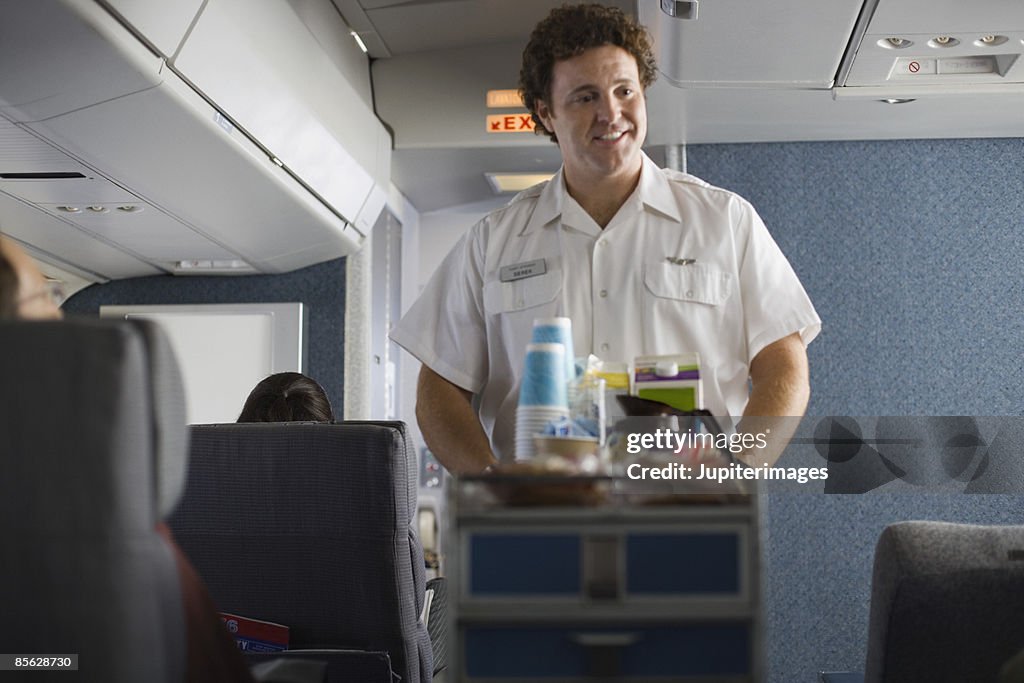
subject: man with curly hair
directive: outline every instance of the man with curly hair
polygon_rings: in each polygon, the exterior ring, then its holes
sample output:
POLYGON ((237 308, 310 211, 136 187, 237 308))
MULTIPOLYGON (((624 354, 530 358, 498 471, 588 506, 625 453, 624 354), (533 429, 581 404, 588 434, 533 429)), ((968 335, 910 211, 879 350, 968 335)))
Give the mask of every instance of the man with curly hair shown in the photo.
POLYGON ((563 168, 549 181, 525 191, 475 225, 450 252, 419 299, 392 332, 392 338, 423 362, 417 392, 417 418, 428 446, 451 472, 477 472, 514 457, 515 414, 524 354, 535 318, 571 317, 576 357, 592 353, 605 360, 632 361, 635 356, 699 352, 706 407, 719 417, 743 416, 742 429, 757 416, 801 416, 810 397, 806 347, 820 329, 820 321, 800 282, 751 205, 738 196, 683 173, 660 169, 641 151, 647 129, 645 90, 655 79, 656 69, 647 30, 617 9, 590 3, 555 8, 535 29, 523 54, 519 90, 540 134, 546 134, 559 146, 563 168))

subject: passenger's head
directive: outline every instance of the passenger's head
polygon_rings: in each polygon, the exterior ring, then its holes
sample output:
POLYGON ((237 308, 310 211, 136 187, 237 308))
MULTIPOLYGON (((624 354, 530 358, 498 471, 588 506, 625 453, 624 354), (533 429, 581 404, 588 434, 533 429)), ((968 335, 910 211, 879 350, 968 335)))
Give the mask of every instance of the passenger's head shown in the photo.
POLYGON ((63 299, 63 295, 58 285, 47 280, 30 256, 11 239, 0 235, 0 319, 58 319, 64 317, 59 307, 63 299))
POLYGON ((6 239, 0 236, 0 320, 12 319, 17 317, 18 277, 13 265, 7 257, 4 245, 6 239))
POLYGON ((334 417, 330 402, 323 388, 314 380, 303 374, 294 372, 284 372, 271 375, 259 382, 249 395, 237 422, 241 423, 258 422, 280 422, 299 421, 334 422, 334 417))
POLYGON ((615 46, 627 52, 636 62, 640 84, 644 90, 655 81, 657 72, 649 35, 644 27, 618 9, 594 4, 563 5, 555 9, 536 26, 523 53, 519 84, 520 94, 536 125, 536 134, 546 134, 557 143, 555 132, 546 128, 538 113, 539 102, 552 105, 551 94, 553 71, 556 62, 578 56, 588 49, 604 46, 615 46))

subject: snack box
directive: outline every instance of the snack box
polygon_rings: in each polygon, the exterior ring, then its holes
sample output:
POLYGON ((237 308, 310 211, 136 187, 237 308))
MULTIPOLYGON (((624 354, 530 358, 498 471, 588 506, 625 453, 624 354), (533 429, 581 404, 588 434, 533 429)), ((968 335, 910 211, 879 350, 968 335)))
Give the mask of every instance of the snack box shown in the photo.
POLYGON ((642 356, 635 358, 630 393, 634 396, 667 404, 682 411, 691 411, 703 409, 704 403, 699 354, 695 353, 682 353, 669 355, 642 356))

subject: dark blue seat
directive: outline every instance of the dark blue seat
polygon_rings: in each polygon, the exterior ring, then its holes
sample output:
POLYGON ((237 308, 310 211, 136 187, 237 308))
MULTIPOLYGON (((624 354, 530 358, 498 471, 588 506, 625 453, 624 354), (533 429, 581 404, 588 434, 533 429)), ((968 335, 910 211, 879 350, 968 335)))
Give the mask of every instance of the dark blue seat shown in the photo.
POLYGON ((1024 526, 990 526, 927 521, 911 521, 892 524, 883 530, 876 548, 873 571, 866 665, 863 677, 855 674, 821 674, 823 683, 920 683, 946 683, 1018 681, 1024 638, 1024 526))
POLYGON ((422 550, 412 526, 416 507, 416 459, 402 423, 347 422, 338 424, 276 423, 201 425, 191 427, 190 463, 184 496, 169 522, 175 537, 198 570, 220 610, 289 626, 292 649, 353 649, 388 653, 394 672, 406 683, 430 682, 433 667, 430 640, 421 618, 425 582, 422 550))
POLYGON ((139 681, 182 683, 186 673, 186 628, 179 577, 172 548, 156 531, 157 522, 176 499, 184 479, 186 426, 180 376, 164 339, 149 325, 105 320, 0 323, 0 455, 3 465, 0 487, 0 638, 5 653, 79 655, 79 672, 34 672, 25 678, 135 683, 139 681))

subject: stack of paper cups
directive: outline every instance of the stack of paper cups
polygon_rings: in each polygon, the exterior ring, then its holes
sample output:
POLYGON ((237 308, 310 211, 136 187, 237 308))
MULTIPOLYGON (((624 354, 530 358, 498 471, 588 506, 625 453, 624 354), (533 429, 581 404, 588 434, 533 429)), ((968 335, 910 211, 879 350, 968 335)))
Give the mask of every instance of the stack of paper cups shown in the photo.
POLYGON ((531 343, 556 343, 563 344, 565 349, 565 375, 568 382, 574 381, 576 376, 575 360, 571 324, 571 319, 567 317, 556 317, 552 318, 538 318, 534 320, 531 343))
POLYGON ((568 416, 567 381, 565 371, 565 346, 559 343, 532 343, 527 346, 516 418, 516 459, 528 459, 537 455, 533 437, 542 432, 549 421, 568 416))

